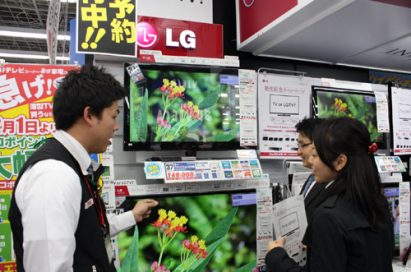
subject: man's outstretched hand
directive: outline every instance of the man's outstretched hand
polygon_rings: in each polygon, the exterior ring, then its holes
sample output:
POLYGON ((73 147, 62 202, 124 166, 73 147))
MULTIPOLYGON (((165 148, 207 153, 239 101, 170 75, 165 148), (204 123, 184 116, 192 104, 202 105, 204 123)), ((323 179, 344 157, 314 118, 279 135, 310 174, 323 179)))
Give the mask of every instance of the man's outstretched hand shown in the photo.
POLYGON ((152 199, 146 199, 144 200, 139 200, 135 205, 132 211, 133 214, 135 219, 136 223, 141 222, 144 218, 148 218, 151 212, 151 210, 152 208, 157 206, 158 204, 158 202, 152 199))

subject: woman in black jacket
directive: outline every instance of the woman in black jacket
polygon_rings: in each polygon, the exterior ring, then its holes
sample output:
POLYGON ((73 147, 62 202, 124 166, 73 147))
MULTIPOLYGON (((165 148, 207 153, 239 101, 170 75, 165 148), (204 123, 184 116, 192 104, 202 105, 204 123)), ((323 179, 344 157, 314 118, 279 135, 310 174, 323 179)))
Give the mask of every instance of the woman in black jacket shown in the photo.
POLYGON ((307 263, 306 267, 301 267, 291 259, 283 248, 286 239, 280 239, 269 244, 269 251, 266 256, 267 271, 280 272, 285 271, 289 272, 300 271, 325 272, 392 272, 392 258, 394 246, 393 233, 393 226, 391 221, 387 202, 381 191, 381 184, 373 154, 376 150, 376 144, 371 142, 367 128, 359 121, 349 118, 337 118, 324 121, 318 128, 314 135, 315 152, 312 156, 313 172, 316 182, 327 183, 326 188, 320 196, 319 203, 310 221, 302 243, 307 246, 307 263))

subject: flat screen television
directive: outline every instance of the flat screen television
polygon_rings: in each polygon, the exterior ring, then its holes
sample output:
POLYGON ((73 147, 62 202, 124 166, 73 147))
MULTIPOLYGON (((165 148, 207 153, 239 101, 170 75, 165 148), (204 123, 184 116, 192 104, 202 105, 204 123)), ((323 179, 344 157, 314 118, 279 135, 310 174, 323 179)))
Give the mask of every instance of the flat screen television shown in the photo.
POLYGON ((399 250, 400 231, 399 204, 399 189, 398 184, 394 184, 393 188, 392 186, 383 188, 385 197, 387 198, 389 206, 390 211, 391 211, 394 228, 394 232, 395 250, 399 250))
MULTIPOLYGON (((235 271, 241 268, 251 272, 256 267, 256 199, 255 192, 205 194, 177 196, 173 195, 163 196, 153 196, 159 203, 148 218, 139 223, 138 262, 138 271, 151 271, 150 268, 155 261, 170 271, 183 271, 178 269, 181 264, 182 252, 188 253, 183 245, 185 240, 192 241, 192 235, 198 237, 198 241, 205 240, 205 250, 209 259, 202 269, 192 270, 198 263, 194 264, 184 271, 228 272, 235 271), (162 208, 168 216, 172 210, 177 218, 183 216, 189 220, 183 225, 184 231, 171 234, 167 241, 168 245, 163 251, 161 261, 159 260, 161 251, 160 240, 164 242, 162 233, 158 234, 159 230, 158 222, 162 208), (170 237, 174 237, 169 243, 170 237)), ((122 263, 132 238, 132 233, 121 232, 119 236, 119 242, 120 262, 122 263)), ((192 261, 200 262, 205 260, 204 256, 198 259, 193 257, 192 261)), ((167 231, 168 227, 163 223, 163 232, 167 231)))
POLYGON ((129 94, 125 101, 124 114, 124 150, 232 150, 240 148, 239 137, 239 83, 238 70, 218 67, 198 67, 159 65, 140 65, 141 72, 144 76, 144 83, 137 84, 131 80, 126 68, 132 64, 125 64, 125 87, 129 90, 129 94))
POLYGON ((381 150, 386 148, 386 138, 384 133, 378 132, 376 108, 376 102, 374 94, 359 91, 342 89, 313 86, 313 95, 314 103, 313 107, 314 115, 319 118, 340 117, 352 117, 362 122, 367 127, 371 137, 371 141, 376 142, 381 150))

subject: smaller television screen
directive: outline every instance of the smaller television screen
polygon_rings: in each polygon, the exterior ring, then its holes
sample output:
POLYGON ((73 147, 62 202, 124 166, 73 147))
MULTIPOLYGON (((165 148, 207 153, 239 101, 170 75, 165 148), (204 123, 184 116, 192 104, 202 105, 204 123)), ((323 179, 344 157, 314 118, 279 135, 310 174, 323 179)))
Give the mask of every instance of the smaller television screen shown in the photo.
POLYGON ((313 97, 316 105, 313 107, 315 116, 320 118, 339 117, 350 117, 361 121, 367 128, 371 137, 371 141, 376 142, 381 149, 386 148, 385 133, 378 132, 376 108, 376 102, 374 94, 351 90, 328 88, 313 86, 313 97))
POLYGON ((175 150, 179 149, 200 150, 226 150, 239 148, 239 119, 240 115, 239 98, 239 83, 238 70, 215 67, 211 68, 159 65, 139 65, 144 78, 144 84, 135 84, 126 71, 127 63, 125 69, 125 87, 129 89, 129 95, 125 104, 124 150, 175 150))
POLYGON ((399 249, 400 230, 399 205, 399 188, 397 183, 395 187, 386 187, 382 190, 384 190, 384 194, 388 201, 389 207, 390 210, 392 214, 392 218, 394 226, 394 230, 395 248, 399 249))
MULTIPOLYGON (((154 197, 159 203, 148 218, 139 223, 138 262, 138 271, 149 271, 153 264, 164 266, 162 271, 195 271, 218 272, 229 272, 236 271, 241 268, 241 271, 253 271, 256 265, 256 199, 255 192, 232 193, 175 196, 171 195, 154 197)), ((120 261, 124 262, 124 256, 130 244, 132 233, 128 234, 121 232, 119 238, 120 261)))

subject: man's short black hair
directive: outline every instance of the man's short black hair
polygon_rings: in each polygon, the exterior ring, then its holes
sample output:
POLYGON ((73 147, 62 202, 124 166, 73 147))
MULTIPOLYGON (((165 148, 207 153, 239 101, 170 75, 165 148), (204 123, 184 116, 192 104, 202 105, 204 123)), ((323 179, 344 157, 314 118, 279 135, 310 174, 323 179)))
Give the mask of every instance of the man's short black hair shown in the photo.
POLYGON ((297 123, 295 126, 297 132, 305 137, 306 137, 312 141, 315 128, 317 126, 323 121, 323 119, 317 118, 304 118, 304 119, 297 123))
POLYGON ((126 91, 116 79, 110 74, 105 72, 103 68, 99 68, 91 65, 83 65, 80 70, 73 70, 68 73, 65 78, 61 81, 53 98, 53 112, 55 124, 57 129, 68 130, 82 115, 85 107, 90 106, 92 113, 98 117, 101 117, 101 114, 104 109, 111 106, 114 102, 125 97, 126 91))

